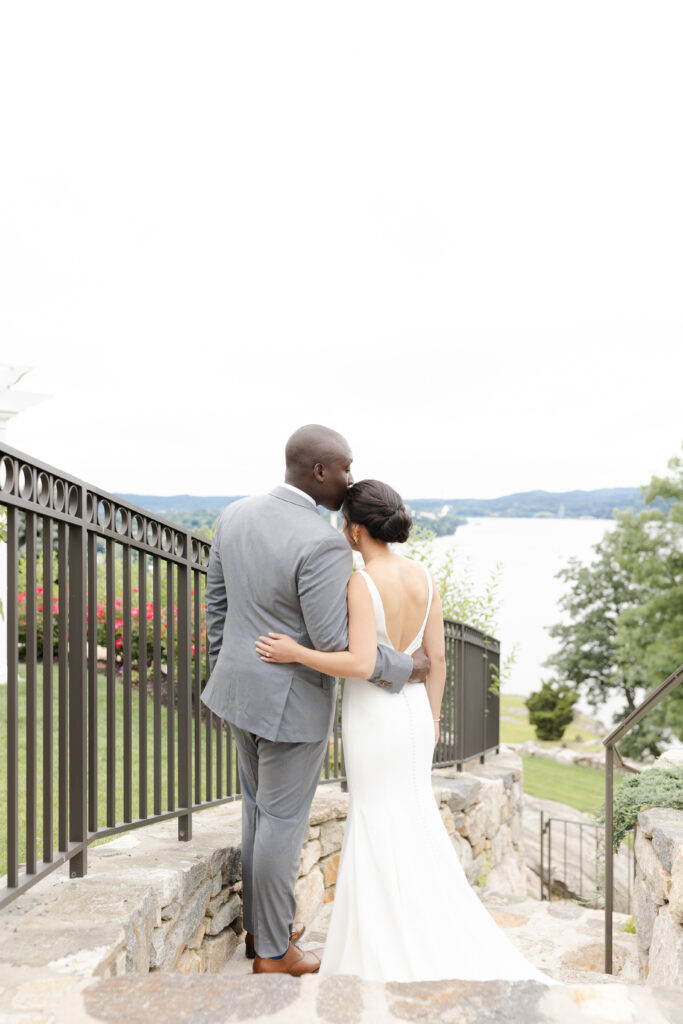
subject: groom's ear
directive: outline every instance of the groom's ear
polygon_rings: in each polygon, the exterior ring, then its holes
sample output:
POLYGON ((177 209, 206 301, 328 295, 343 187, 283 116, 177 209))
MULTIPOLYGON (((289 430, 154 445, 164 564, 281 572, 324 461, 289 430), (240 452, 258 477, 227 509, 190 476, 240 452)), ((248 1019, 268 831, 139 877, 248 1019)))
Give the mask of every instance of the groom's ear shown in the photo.
POLYGON ((316 463, 313 468, 313 475, 315 479, 321 482, 324 480, 325 472, 325 466, 321 463, 316 463))

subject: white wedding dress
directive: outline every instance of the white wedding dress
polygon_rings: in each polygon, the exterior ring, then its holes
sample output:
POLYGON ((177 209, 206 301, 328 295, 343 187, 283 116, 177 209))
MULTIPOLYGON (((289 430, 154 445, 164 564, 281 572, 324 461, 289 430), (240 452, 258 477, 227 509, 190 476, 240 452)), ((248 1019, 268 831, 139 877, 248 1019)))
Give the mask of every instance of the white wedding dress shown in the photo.
MULTIPOLYGON (((345 679, 342 702, 342 735, 350 799, 333 909, 319 975, 352 974, 368 980, 401 981, 448 979, 532 979, 547 984, 560 984, 529 962, 492 918, 471 887, 440 816, 432 791, 431 774, 434 740, 433 719, 424 684, 406 684, 399 694, 390 694, 365 679, 345 679)), ((390 646, 380 594, 370 575, 362 571, 372 598, 379 642, 390 646)), ((410 654, 420 646, 432 601, 432 580, 428 572, 429 596, 424 624, 405 652, 410 654)))

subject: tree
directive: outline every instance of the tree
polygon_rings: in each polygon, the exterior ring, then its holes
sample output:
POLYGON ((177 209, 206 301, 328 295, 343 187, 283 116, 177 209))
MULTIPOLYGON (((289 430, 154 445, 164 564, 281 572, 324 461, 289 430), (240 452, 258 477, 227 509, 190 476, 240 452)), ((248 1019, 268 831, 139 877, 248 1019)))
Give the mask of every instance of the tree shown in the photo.
MULTIPOLYGON (((625 610, 619 620, 616 640, 623 657, 628 659, 648 690, 657 686, 683 662, 683 460, 678 456, 667 463, 671 474, 666 477, 654 477, 642 493, 647 507, 638 516, 626 515, 620 518, 620 560, 641 591, 639 604, 625 610)), ((678 687, 622 741, 621 750, 632 757, 642 738, 658 729, 660 738, 648 744, 651 754, 659 755, 661 742, 674 735, 683 740, 683 688, 678 687)))
MULTIPOLYGON (((570 620, 553 626, 549 632, 559 640, 559 649, 546 663, 556 670, 560 680, 579 687, 596 710, 612 693, 620 693, 624 699, 624 708, 614 715, 614 722, 621 721, 640 701, 646 692, 656 687, 683 662, 683 460, 678 456, 669 461, 670 476, 653 478, 641 491, 646 508, 637 514, 630 511, 616 513, 616 526, 595 548, 597 558, 587 567, 574 560, 557 575, 570 586, 560 604, 570 620)), ((657 757, 663 743, 673 735, 683 738, 683 688, 677 689, 620 741, 620 751, 635 758, 646 750, 657 757)))
POLYGON ((553 681, 543 681, 540 690, 533 693, 524 701, 529 713, 529 721, 535 728, 537 738, 541 740, 557 740, 561 739, 566 728, 573 720, 573 708, 578 698, 578 694, 575 689, 553 681))
POLYGON ((616 640, 619 619, 625 610, 638 605, 641 592, 618 559, 617 530, 608 533, 595 547, 596 558, 588 567, 575 558, 556 575, 570 587, 559 603, 568 619, 550 627, 549 634, 559 641, 558 650, 544 664, 557 670, 559 679, 580 687, 590 705, 596 710, 603 705, 611 694, 618 692, 624 697, 625 713, 632 711, 638 702, 637 688, 644 682, 634 675, 631 662, 623 657, 616 640))

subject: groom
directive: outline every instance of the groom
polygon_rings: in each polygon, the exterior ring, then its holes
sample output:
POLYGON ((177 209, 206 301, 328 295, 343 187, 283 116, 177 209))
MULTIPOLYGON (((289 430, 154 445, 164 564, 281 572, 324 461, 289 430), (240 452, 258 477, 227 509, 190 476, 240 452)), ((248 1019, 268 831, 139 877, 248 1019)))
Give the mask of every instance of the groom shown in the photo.
MULTIPOLYGON (((336 709, 337 681, 296 663, 264 665, 254 647, 255 638, 270 631, 288 633, 304 645, 324 651, 344 651, 348 643, 346 588, 352 569, 352 551, 345 540, 316 510, 316 505, 338 511, 352 482, 350 446, 340 434, 319 424, 299 428, 286 443, 286 480, 266 495, 242 499, 229 505, 219 517, 212 543, 206 586, 206 624, 211 673, 201 699, 216 714, 229 722, 238 752, 242 807, 243 918, 247 934, 247 956, 253 956, 255 973, 286 973, 297 976, 319 970, 322 949, 304 952, 294 942, 305 928, 294 923, 294 887, 311 804, 319 780, 336 709)), ((379 645, 372 682, 396 694, 407 681, 424 681, 429 663, 422 649, 411 656, 379 645)))

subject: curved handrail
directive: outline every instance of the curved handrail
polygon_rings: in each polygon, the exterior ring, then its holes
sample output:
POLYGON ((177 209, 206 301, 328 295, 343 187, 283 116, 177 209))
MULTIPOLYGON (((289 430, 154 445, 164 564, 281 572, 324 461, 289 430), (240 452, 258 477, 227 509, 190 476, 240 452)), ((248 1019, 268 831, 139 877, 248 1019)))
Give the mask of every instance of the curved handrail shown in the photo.
POLYGON ((683 681, 683 664, 662 683, 648 694, 638 706, 614 729, 602 741, 606 749, 605 778, 605 825, 606 829, 605 846, 605 973, 612 974, 613 890, 613 780, 614 756, 616 749, 616 742, 629 732, 637 722, 656 706, 683 681))

